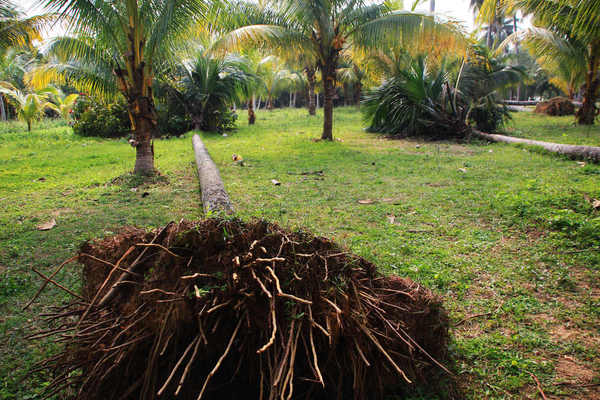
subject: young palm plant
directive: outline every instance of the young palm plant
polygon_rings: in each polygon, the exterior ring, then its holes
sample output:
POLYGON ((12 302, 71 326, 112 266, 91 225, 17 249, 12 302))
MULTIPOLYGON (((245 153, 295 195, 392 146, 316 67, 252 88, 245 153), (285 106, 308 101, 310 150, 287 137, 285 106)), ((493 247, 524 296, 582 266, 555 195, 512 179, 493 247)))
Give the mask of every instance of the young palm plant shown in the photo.
POLYGON ((245 96, 255 84, 255 76, 249 70, 250 68, 246 59, 233 55, 221 56, 212 54, 208 51, 201 49, 194 59, 183 62, 176 72, 177 77, 173 81, 172 90, 181 101, 181 103, 191 117, 194 130, 218 131, 228 128, 231 117, 230 107, 235 103, 243 101, 245 96))
POLYGON ((152 84, 160 63, 169 63, 174 53, 206 8, 202 0, 96 0, 92 2, 84 0, 46 0, 46 8, 68 19, 71 25, 71 37, 58 38, 53 46, 53 54, 57 62, 45 68, 46 77, 51 76, 65 80, 76 86, 85 87, 105 92, 120 92, 127 100, 133 135, 132 143, 136 149, 135 173, 147 175, 155 173, 152 137, 157 124, 157 118, 152 91, 152 84))
POLYGON ((0 92, 8 98, 9 102, 16 110, 18 119, 25 121, 27 125, 28 132, 30 132, 32 127, 33 122, 38 121, 44 116, 44 113, 48 108, 59 112, 55 105, 48 101, 49 93, 42 91, 27 93, 17 89, 8 84, 4 83, 0 88, 0 92))
POLYGON ((71 113, 76 102, 80 94, 75 93, 66 95, 60 90, 54 87, 50 86, 42 92, 48 93, 52 101, 55 106, 55 109, 61 116, 67 122, 71 120, 71 113))
POLYGON ((270 2, 268 7, 258 7, 253 3, 236 3, 232 8, 232 13, 247 16, 236 21, 239 25, 246 21, 246 26, 236 28, 222 40, 222 46, 231 48, 245 44, 253 44, 257 46, 267 46, 283 53, 295 52, 310 54, 316 61, 322 75, 324 102, 324 118, 321 138, 325 140, 333 140, 333 101, 335 94, 337 71, 341 59, 351 46, 373 47, 378 46, 389 48, 391 43, 408 44, 421 38, 445 35, 457 37, 461 37, 456 26, 449 23, 442 23, 433 16, 405 11, 393 11, 388 2, 376 3, 358 0, 284 0, 270 2))
POLYGON ((257 72, 263 82, 266 98, 266 110, 273 110, 273 98, 276 96, 289 86, 294 78, 291 72, 285 68, 285 65, 281 59, 273 55, 271 55, 262 59, 259 63, 257 72))
POLYGON ((362 109, 364 119, 369 125, 369 130, 373 132, 382 132, 405 136, 427 136, 435 139, 464 136, 467 127, 465 122, 466 116, 464 112, 460 112, 461 108, 453 106, 451 86, 447 84, 449 78, 444 66, 437 69, 432 68, 424 56, 420 56, 415 59, 409 59, 404 69, 398 70, 396 75, 386 81, 380 86, 368 92, 365 96, 362 109))

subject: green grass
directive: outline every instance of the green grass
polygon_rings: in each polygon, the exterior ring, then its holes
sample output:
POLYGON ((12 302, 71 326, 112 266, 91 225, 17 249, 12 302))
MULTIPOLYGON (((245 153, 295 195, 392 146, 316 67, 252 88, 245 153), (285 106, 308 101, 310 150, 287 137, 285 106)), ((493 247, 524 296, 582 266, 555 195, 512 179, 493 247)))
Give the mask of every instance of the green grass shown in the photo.
MULTIPOLYGON (((219 168, 240 218, 266 218, 291 228, 302 227, 330 237, 377 264, 383 272, 409 276, 443 296, 454 324, 471 315, 493 313, 468 320, 452 329, 453 367, 466 399, 539 398, 531 372, 540 380, 546 395, 562 395, 576 400, 598 395, 598 388, 558 384, 567 380, 586 385, 585 374, 597 374, 600 369, 600 251, 600 215, 586 199, 600 198, 600 166, 587 166, 507 145, 482 143, 465 144, 386 139, 363 131, 360 116, 353 108, 335 109, 334 142, 312 142, 320 133, 321 117, 309 118, 304 110, 280 110, 259 113, 256 126, 249 127, 242 121, 240 129, 227 135, 203 134, 204 141, 219 168), (233 152, 245 158, 244 168, 230 161, 233 152), (323 170, 323 177, 299 173, 323 170), (271 179, 280 181, 282 186, 273 186, 271 179), (375 204, 357 203, 370 198, 375 204)), ((75 137, 66 126, 53 125, 43 130, 39 124, 32 133, 18 132, 0 134, 0 264, 0 378, 0 399, 28 399, 40 390, 48 378, 37 374, 24 384, 19 383, 27 368, 54 348, 44 342, 29 343, 23 337, 41 324, 35 317, 50 305, 63 303, 67 297, 54 289, 47 290, 28 312, 20 310, 41 284, 31 270, 32 266, 44 272, 73 254, 82 241, 112 233, 125 224, 154 228, 171 220, 202 218, 190 133, 181 138, 156 141, 157 166, 166 178, 148 186, 133 179, 115 179, 132 169, 134 152, 124 140, 114 141, 75 137), (58 226, 47 232, 38 231, 35 226, 54 218, 58 226)), ((556 138, 554 119, 530 121, 531 115, 516 114, 515 130, 536 129, 537 138, 556 138)), ((59 274, 58 280, 76 288, 80 277, 76 265, 59 274)), ((586 138, 587 133, 573 127, 569 138, 586 138)))
POLYGON ((508 124, 505 130, 508 135, 529 139, 559 143, 581 145, 600 146, 600 125, 597 125, 584 127, 576 125, 574 116, 553 117, 532 113, 534 112, 519 112, 512 113, 513 121, 508 124))

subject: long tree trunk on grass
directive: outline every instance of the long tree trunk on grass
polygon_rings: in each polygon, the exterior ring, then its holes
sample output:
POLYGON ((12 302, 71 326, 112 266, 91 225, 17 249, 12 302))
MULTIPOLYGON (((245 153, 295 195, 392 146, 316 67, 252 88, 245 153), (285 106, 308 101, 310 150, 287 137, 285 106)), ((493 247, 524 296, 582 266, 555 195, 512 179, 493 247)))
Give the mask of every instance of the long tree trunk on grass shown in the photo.
POLYGON ((499 142, 540 147, 549 152, 565 155, 573 159, 585 159, 596 163, 600 162, 600 147, 591 146, 573 145, 562 144, 525 139, 519 138, 496 134, 490 134, 474 130, 472 131, 478 137, 495 142, 499 142))
POLYGON ((313 116, 316 115, 315 96, 315 67, 306 67, 306 71, 308 86, 308 95, 307 104, 309 115, 313 116))
POLYGON ((321 69, 323 77, 324 100, 323 109, 324 113, 323 130, 321 138, 323 140, 333 140, 332 127, 333 129, 333 99, 335 95, 336 68, 337 66, 336 57, 332 57, 328 62, 322 65, 321 69))
POLYGON ((591 54, 590 54, 588 70, 586 77, 586 81, 583 101, 582 106, 577 113, 577 122, 581 125, 593 125, 597 114, 597 109, 595 104, 600 86, 600 78, 598 77, 600 62, 600 44, 591 49, 591 54))

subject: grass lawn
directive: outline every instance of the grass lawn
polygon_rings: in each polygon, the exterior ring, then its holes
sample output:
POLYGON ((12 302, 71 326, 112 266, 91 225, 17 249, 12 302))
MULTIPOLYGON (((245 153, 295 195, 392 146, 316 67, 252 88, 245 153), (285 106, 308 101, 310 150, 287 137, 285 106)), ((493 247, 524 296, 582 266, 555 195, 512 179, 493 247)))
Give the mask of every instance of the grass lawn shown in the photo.
MULTIPOLYGON (((466 399, 540 398, 533 375, 538 378, 546 395, 574 399, 600 399, 600 337, 600 212, 591 206, 592 199, 600 199, 600 166, 585 165, 507 145, 478 142, 470 144, 392 140, 363 132, 360 115, 353 107, 335 110, 334 142, 312 142, 320 133, 321 117, 309 118, 304 110, 259 111, 257 124, 248 128, 242 115, 240 129, 227 135, 202 134, 241 218, 266 218, 288 227, 305 227, 318 234, 329 236, 378 265, 385 272, 411 277, 444 297, 452 322, 454 369, 466 399), (241 167, 231 161, 232 153, 243 155, 247 166, 241 167), (323 176, 300 173, 323 170, 323 176), (274 186, 270 181, 276 178, 282 185, 274 186), (373 204, 358 204, 368 198, 373 204)), ((41 390, 47 379, 39 374, 20 384, 27 368, 54 349, 49 343, 25 341, 24 337, 40 326, 35 316, 50 305, 66 301, 65 294, 49 288, 26 313, 20 310, 41 284, 31 267, 44 272, 73 255, 81 241, 113 233, 122 225, 156 227, 172 220, 201 218, 201 206, 190 135, 156 142, 157 166, 166 178, 148 186, 129 178, 119 178, 133 167, 134 152, 125 142, 76 137, 62 124, 39 125, 29 134, 13 125, 0 128, 0 247, 0 399, 29 399, 41 390), (39 232, 35 226, 55 218, 56 228, 39 232)), ((569 127, 570 120, 541 117, 516 113, 512 135, 571 143, 600 144, 600 131, 569 127)), ((73 288, 78 286, 79 270, 72 265, 56 278, 73 288)))

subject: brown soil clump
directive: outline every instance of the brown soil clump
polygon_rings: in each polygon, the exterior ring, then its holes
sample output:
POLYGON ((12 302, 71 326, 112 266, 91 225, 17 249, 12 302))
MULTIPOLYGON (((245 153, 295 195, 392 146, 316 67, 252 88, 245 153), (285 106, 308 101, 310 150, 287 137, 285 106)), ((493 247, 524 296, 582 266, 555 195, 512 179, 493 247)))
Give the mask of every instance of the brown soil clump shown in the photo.
POLYGON ((556 97, 545 101, 541 102, 537 104, 535 109, 535 113, 543 114, 551 116, 556 116, 575 115, 575 107, 573 103, 567 98, 561 97, 556 97))
POLYGON ((59 323, 54 332, 65 350, 40 365, 56 374, 48 394, 59 391, 77 399, 306 399, 365 399, 381 398, 391 391, 401 393, 426 380, 431 384, 444 368, 441 364, 446 358, 448 339, 448 318, 439 298, 430 291, 407 279, 379 275, 373 264, 340 248, 329 240, 301 232, 289 232, 264 221, 245 223, 235 220, 208 219, 195 223, 187 222, 173 223, 153 232, 128 227, 117 235, 83 245, 78 259, 84 265, 82 299, 47 316, 59 323))

